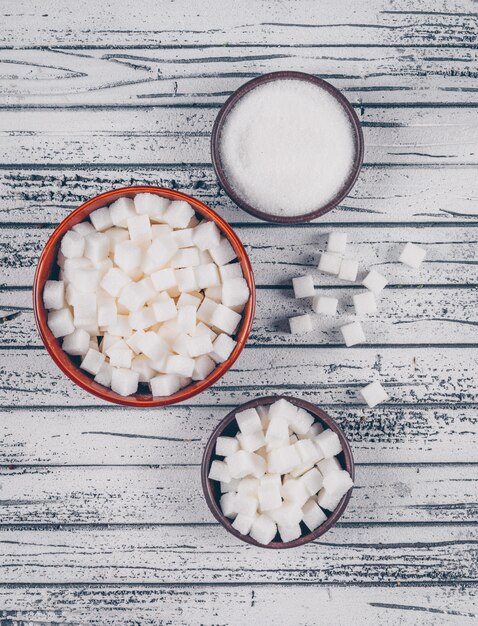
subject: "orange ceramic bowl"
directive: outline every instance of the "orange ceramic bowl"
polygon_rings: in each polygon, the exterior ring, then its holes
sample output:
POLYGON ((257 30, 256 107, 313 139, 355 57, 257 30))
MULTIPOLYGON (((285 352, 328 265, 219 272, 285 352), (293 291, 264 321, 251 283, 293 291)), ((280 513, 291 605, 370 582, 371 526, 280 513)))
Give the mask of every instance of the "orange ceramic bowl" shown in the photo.
POLYGON ((183 193, 159 187, 146 186, 120 188, 97 196, 89 200, 71 213, 54 231, 41 254, 35 274, 33 289, 33 305, 36 323, 43 343, 56 365, 75 383, 88 392, 104 400, 118 404, 136 407, 147 407, 164 406, 185 401, 207 389, 226 373, 236 360, 244 347, 251 329, 255 308, 255 284, 252 269, 246 250, 233 230, 218 214, 201 202, 183 193), (147 393, 139 393, 125 397, 94 381, 92 376, 79 368, 79 358, 70 356, 62 350, 60 341, 53 336, 47 324, 47 312, 43 303, 43 291, 46 280, 57 279, 59 272, 57 261, 61 240, 65 233, 78 223, 84 221, 92 211, 110 204, 121 197, 132 197, 139 193, 152 193, 174 200, 184 200, 192 206, 198 215, 214 222, 234 248, 245 279, 249 285, 250 296, 242 315, 242 320, 235 337, 237 344, 229 358, 221 364, 205 379, 190 385, 168 397, 155 397, 147 393))

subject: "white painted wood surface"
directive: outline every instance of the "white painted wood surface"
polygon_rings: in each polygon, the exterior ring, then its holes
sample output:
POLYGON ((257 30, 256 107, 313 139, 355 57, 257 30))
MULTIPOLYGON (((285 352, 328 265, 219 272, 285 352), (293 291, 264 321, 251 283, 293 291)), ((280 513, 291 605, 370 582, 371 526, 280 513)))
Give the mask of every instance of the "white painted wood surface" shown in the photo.
POLYGON ((248 624, 308 625, 319 621, 333 625, 475 624, 477 619, 477 412, 478 124, 476 96, 478 18, 473 0, 371 0, 366 3, 301 0, 293 2, 209 0, 204 2, 141 0, 67 3, 56 0, 0 0, 0 260, 1 266, 0 323, 0 626, 71 625, 248 624), (100 403, 64 378, 42 348, 33 323, 30 292, 37 257, 56 224, 86 198, 116 186, 161 183, 197 196, 233 223, 249 251, 259 288, 257 314, 249 344, 232 370, 212 389, 185 405, 159 410, 134 411, 100 403), (198 468, 205 443, 216 422, 233 406, 255 396, 277 392, 295 394, 318 403, 337 418, 350 440, 357 463, 357 489, 340 524, 320 540, 297 550, 278 553, 256 550, 235 540, 215 524, 201 497, 198 468), (279 69, 305 70, 328 79, 349 96, 363 124, 366 143, 365 166, 351 195, 336 209, 311 225, 288 227, 266 225, 240 211, 219 189, 210 164, 208 136, 217 111, 228 95, 248 78, 279 69), (363 268, 375 267, 391 278, 378 314, 366 320, 367 345, 344 349, 334 323, 316 320, 311 336, 290 337, 283 319, 307 306, 291 298, 290 277, 311 270, 318 290, 340 297, 340 321, 347 318, 353 290, 315 271, 328 231, 337 227, 347 232, 363 268), (391 262, 408 239, 426 246, 428 258, 418 273, 391 262), (370 411, 359 402, 358 389, 378 377, 392 396, 389 403, 370 411))

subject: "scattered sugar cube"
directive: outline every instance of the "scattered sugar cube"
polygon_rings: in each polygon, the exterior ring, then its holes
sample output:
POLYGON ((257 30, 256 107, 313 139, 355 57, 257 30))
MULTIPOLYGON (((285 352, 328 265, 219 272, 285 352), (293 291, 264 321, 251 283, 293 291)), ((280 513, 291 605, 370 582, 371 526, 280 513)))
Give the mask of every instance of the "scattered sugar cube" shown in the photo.
POLYGON ((344 280, 351 282, 355 282, 357 276, 358 270, 358 262, 354 259, 346 258, 342 260, 338 277, 339 279, 344 280))
POLYGON ((61 251, 65 258, 75 258, 82 257, 84 252, 85 244, 85 240, 83 236, 76 232, 70 229, 63 237, 61 241, 61 251))
POLYGON ((244 535, 248 535, 256 518, 256 516, 247 516, 243 514, 239 513, 236 517, 232 523, 232 527, 240 533, 240 534, 244 535))
POLYGON ((126 228, 128 218, 136 216, 136 212, 134 202, 132 199, 125 197, 121 197, 111 204, 109 208, 111 219, 114 225, 126 228))
POLYGON ((329 458, 341 453, 342 452, 342 448, 339 437, 333 430, 329 429, 325 429, 324 431, 315 437, 314 442, 319 448, 322 453, 324 458, 329 458))
POLYGON ((172 395, 181 389, 181 380, 178 375, 168 374, 160 374, 152 379, 150 384, 151 390, 153 396, 158 396, 163 397, 172 395))
POLYGON ((67 308, 56 310, 51 310, 48 314, 47 324, 54 337, 58 338, 73 333, 75 328, 71 311, 67 308))
POLYGON ((291 317, 289 319, 290 332, 293 334, 304 334, 312 331, 312 322, 311 318, 309 314, 305 314, 297 316, 291 317))
POLYGON ((62 309, 65 305, 65 285, 63 281, 49 280, 45 282, 43 293, 43 302, 46 309, 52 309, 57 310, 62 309))
POLYGON ((239 450, 239 442, 235 437, 219 436, 216 441, 216 448, 215 446, 216 455, 225 457, 230 455, 239 450))
POLYGON ((210 354, 211 358, 217 363, 223 363, 229 358, 233 351, 236 346, 237 342, 228 335, 221 332, 213 342, 213 350, 210 354))
POLYGON ((83 329, 77 328, 72 333, 65 336, 62 345, 62 349, 68 354, 75 356, 83 356, 89 351, 90 336, 88 332, 83 329))
POLYGON ((208 355, 203 355, 195 359, 195 364, 192 376, 193 381, 198 381, 203 380, 209 376, 213 372, 216 367, 215 363, 208 355))
POLYGON ((108 229, 114 226, 112 221, 110 211, 108 207, 102 207, 90 213, 89 217, 95 229, 100 232, 108 229))
POLYGON ((353 296, 353 300, 355 311, 358 316, 362 316, 375 313, 377 309, 376 299, 374 293, 371 291, 366 291, 353 296))
POLYGON ((317 295, 313 297, 312 308, 315 313, 323 315, 335 315, 337 310, 338 303, 338 299, 333 297, 321 295, 317 295))
POLYGON ((256 518, 252 524, 250 531, 250 536, 259 543, 265 545, 269 544, 274 538, 277 533, 277 527, 274 521, 266 514, 262 514, 256 518))
POLYGON ((219 266, 224 266, 232 261, 236 258, 236 254, 230 242, 226 238, 222 238, 220 242, 216 245, 212 246, 209 250, 211 256, 214 262, 219 266))
POLYGON ((94 376, 97 375, 102 365, 105 360, 105 355, 101 353, 97 350, 90 348, 86 354, 81 362, 80 367, 86 371, 94 376))
POLYGON ((211 464, 210 470, 208 476, 209 479, 223 482, 227 483, 231 481, 231 476, 227 465, 225 462, 217 460, 213 460, 211 464))
POLYGON ((349 347, 365 342, 366 340, 361 323, 358 320, 340 327, 341 332, 346 346, 349 347))
POLYGON ((321 255, 318 267, 319 270, 325 273, 333 275, 338 275, 339 273, 342 260, 342 257, 338 254, 330 252, 325 252, 321 255))
POLYGON ((368 289, 376 296, 383 290, 388 283, 384 276, 375 270, 371 270, 364 279, 362 284, 368 289))
POLYGON ((247 282, 243 277, 237 277, 236 278, 228 279, 223 282, 221 294, 223 305, 231 307, 246 304, 250 294, 247 282))
POLYGON ((381 403, 388 401, 389 397, 385 390, 382 386, 379 381, 374 381, 365 387, 361 389, 359 393, 371 409, 381 403))
POLYGON ((327 251, 341 254, 345 253, 347 241, 347 234, 342 232, 332 231, 329 235, 327 245, 327 251))
POLYGON ((309 274, 304 276, 298 277, 292 279, 293 289, 295 298, 300 299, 300 298, 313 297, 315 292, 313 278, 309 274))
POLYGON ((260 418, 255 408, 250 408, 242 411, 236 414, 236 421, 240 430, 244 435, 248 435, 262 430, 262 426, 260 418))
POLYGON ((321 525, 326 521, 327 517, 323 511, 314 500, 310 499, 303 507, 303 520, 304 524, 308 527, 310 531, 313 531, 321 525))
POLYGON ((420 265, 425 258, 426 254, 426 250, 415 244, 408 242, 404 247, 399 257, 399 261, 404 264, 414 269, 418 269, 420 265))

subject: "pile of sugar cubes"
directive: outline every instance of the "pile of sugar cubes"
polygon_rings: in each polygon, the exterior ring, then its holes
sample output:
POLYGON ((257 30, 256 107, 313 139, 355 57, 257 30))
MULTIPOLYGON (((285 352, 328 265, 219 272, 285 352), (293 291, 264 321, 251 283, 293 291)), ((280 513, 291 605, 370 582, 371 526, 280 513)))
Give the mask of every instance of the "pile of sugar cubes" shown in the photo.
POLYGON ((55 337, 62 338, 62 349, 71 356, 80 357, 80 367, 93 376, 95 381, 124 396, 136 393, 140 384, 147 385, 153 396, 170 396, 194 381, 204 380, 220 364, 228 359, 237 344, 233 338, 242 318, 241 314, 249 298, 249 289, 233 248, 213 221, 198 219, 192 207, 186 201, 171 201, 156 194, 140 193, 133 198, 121 197, 110 205, 94 210, 87 220, 76 225, 64 235, 57 261, 60 268, 59 279, 46 281, 42 299, 48 312, 48 326, 55 337))
POLYGON ((327 518, 325 511, 332 512, 353 485, 352 479, 336 457, 343 451, 338 435, 332 429, 324 429, 310 413, 282 398, 268 406, 246 409, 236 414, 236 420, 239 431, 236 436, 221 436, 217 438, 215 453, 224 460, 212 460, 208 478, 220 482, 221 497, 220 506, 224 515, 233 520, 232 525, 239 533, 250 536, 260 544, 267 544, 274 540, 278 531, 281 541, 289 542, 319 527, 327 518))
MULTIPOLYGON (((331 232, 328 237, 327 250, 321 254, 318 268, 322 272, 336 276, 340 279, 352 283, 356 282, 359 269, 359 265, 356 259, 346 256, 347 234, 339 232, 331 232)), ((377 271, 372 269, 367 274, 361 283, 368 289, 352 296, 355 313, 357 317, 362 318, 377 311, 377 299, 389 281, 377 271)), ((310 274, 292 279, 295 298, 312 298, 312 309, 317 315, 333 316, 337 313, 338 299, 330 296, 315 294, 313 278, 310 274)), ((366 342, 366 337, 361 322, 357 319, 339 327, 345 344, 349 347, 366 342)), ((414 269, 418 269, 426 255, 426 251, 417 245, 409 242, 404 247, 399 257, 399 261, 414 269)), ((366 403, 371 407, 388 400, 388 396, 379 381, 375 381, 361 390, 361 394, 366 403)), ((313 328, 311 314, 304 314, 289 318, 290 330, 292 334, 299 334, 311 332, 313 328)))

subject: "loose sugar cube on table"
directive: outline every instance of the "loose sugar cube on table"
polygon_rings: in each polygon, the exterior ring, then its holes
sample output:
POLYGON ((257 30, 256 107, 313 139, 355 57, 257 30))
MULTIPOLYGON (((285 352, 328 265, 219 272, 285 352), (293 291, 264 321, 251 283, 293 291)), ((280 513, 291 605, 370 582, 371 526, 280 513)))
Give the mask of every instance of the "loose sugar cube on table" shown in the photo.
POLYGON ((315 313, 323 315, 335 315, 337 310, 338 303, 338 299, 333 297, 321 295, 317 295, 313 297, 312 308, 315 313))
POLYGON ((313 531, 321 525, 326 521, 327 517, 323 511, 314 500, 310 499, 306 503, 303 507, 303 520, 304 524, 308 527, 310 531, 313 531))
POLYGON ((329 458, 341 453, 342 451, 342 446, 340 440, 338 436, 335 432, 330 429, 327 429, 315 437, 314 442, 319 448, 322 453, 324 458, 329 458))
POLYGON ((361 389, 359 393, 370 408, 372 408, 381 403, 388 401, 389 397, 385 390, 382 386, 379 381, 374 381, 362 389, 361 389))
POLYGON ((408 242, 404 247, 399 257, 399 261, 404 264, 414 269, 418 269, 418 268, 425 258, 426 254, 426 250, 415 244, 408 242))
POLYGON ((365 291, 367 292, 360 293, 353 296, 353 301, 355 309, 355 313, 359 316, 361 316, 375 313, 377 309, 376 299, 374 293, 371 291, 365 291))
POLYGON ((384 276, 375 270, 371 270, 364 279, 362 284, 368 289, 376 296, 383 290, 388 283, 384 276))
POLYGON ((319 262, 318 268, 319 270, 332 275, 338 275, 342 261, 342 257, 338 254, 331 252, 324 252, 321 256, 319 262))
POLYGON ((315 292, 314 287, 312 276, 308 275, 297 277, 292 279, 293 289, 295 298, 300 299, 300 298, 313 297, 315 292))
POLYGON ((329 234, 327 245, 327 251, 335 253, 344 254, 346 249, 347 241, 347 234, 340 232, 334 231, 329 234))
POLYGON ((310 315, 306 314, 302 315, 296 316, 289 318, 290 333, 294 334, 304 334, 312 331, 312 321, 310 315))
POLYGON ((43 293, 43 301, 45 308, 58 310, 63 308, 65 305, 65 285, 63 281, 49 280, 45 282, 43 293))
POLYGON ((244 435, 248 435, 262 430, 262 426, 260 418, 255 408, 250 408, 240 412, 236 414, 236 421, 240 430, 244 435))
POLYGON ((266 545, 272 541, 277 533, 277 528, 276 523, 265 513, 256 518, 253 523, 250 530, 250 536, 259 543, 266 545))
POLYGON ((357 277, 358 269, 358 262, 354 259, 346 258, 342 260, 338 277, 339 279, 351 282, 355 282, 357 277))
POLYGON ((366 338, 362 326, 358 320, 340 327, 340 330, 344 339, 346 346, 349 347, 362 343, 366 341, 366 338))

